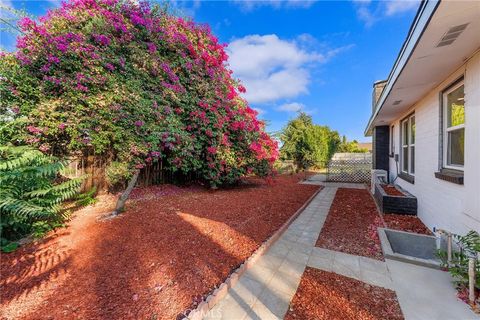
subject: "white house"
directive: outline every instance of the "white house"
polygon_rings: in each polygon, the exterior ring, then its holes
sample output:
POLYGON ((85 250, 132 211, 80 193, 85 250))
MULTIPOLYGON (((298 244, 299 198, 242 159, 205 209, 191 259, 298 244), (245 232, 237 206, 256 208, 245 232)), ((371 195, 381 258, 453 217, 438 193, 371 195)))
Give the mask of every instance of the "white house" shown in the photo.
POLYGON ((440 228, 461 234, 473 229, 480 232, 480 1, 428 0, 422 2, 405 41, 386 81, 374 83, 373 112, 364 134, 373 136, 373 168, 388 170, 389 180, 417 197, 419 218, 430 228, 440 228))

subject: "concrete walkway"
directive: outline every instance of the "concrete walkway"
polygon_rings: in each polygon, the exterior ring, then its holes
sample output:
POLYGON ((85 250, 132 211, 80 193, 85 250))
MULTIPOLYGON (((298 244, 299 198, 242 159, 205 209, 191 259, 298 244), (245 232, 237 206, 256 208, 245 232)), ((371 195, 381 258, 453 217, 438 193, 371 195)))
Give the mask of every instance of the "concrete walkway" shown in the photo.
POLYGON ((464 320, 475 319, 479 320, 480 316, 475 314, 465 303, 456 298, 456 291, 452 283, 452 279, 449 273, 429 268, 387 259, 386 261, 400 305, 404 315, 405 319, 419 320, 436 319, 442 320, 455 319, 464 320))
POLYGON ((304 270, 311 256, 315 244, 325 220, 337 188, 325 187, 313 200, 287 230, 257 263, 242 276, 239 281, 229 292, 209 313, 205 319, 227 319, 232 320, 255 319, 282 319, 286 313, 290 302, 295 293, 304 270))
POLYGON ((288 310, 289 304, 297 289, 306 266, 333 272, 362 281, 369 284, 395 290, 398 296, 399 302, 406 319, 479 319, 465 304, 457 300, 448 273, 389 260, 385 262, 335 251, 314 247, 324 223, 338 187, 353 188, 364 188, 364 185, 340 183, 330 184, 316 178, 305 183, 320 184, 326 186, 290 226, 287 230, 256 264, 243 275, 233 288, 229 289, 228 293, 203 319, 213 320, 224 319, 233 320, 256 319, 266 320, 283 318, 288 310))

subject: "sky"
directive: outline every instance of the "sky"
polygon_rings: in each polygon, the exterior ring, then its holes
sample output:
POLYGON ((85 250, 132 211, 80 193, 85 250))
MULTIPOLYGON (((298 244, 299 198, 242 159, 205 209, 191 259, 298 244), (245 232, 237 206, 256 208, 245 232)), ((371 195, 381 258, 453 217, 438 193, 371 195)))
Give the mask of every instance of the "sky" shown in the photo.
MULTIPOLYGON (((326 125, 344 135, 350 140, 371 141, 363 133, 371 112, 372 83, 387 78, 415 15, 419 2, 412 0, 378 1, 369 0, 337 1, 296 1, 292 0, 278 1, 196 1, 175 1, 170 4, 178 14, 190 17, 196 22, 209 24, 213 32, 221 42, 228 44, 229 63, 235 77, 239 78, 247 89, 245 96, 251 107, 259 112, 259 118, 266 120, 268 132, 278 132, 301 110, 311 115, 316 124, 326 125)), ((0 0, 1 5, 25 10, 30 14, 37 17, 60 5, 58 0, 36 1, 0 0)), ((3 50, 15 51, 15 36, 0 30, 0 44, 3 50)), ((6 17, 4 9, 0 17, 6 17)))

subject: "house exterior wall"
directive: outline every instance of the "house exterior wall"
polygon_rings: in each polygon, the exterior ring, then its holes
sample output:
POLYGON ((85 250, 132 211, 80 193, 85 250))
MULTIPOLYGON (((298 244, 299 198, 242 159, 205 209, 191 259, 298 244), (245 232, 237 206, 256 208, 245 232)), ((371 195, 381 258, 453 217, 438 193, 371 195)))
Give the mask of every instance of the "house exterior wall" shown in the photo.
MULTIPOLYGON (((394 154, 400 154, 400 121, 411 113, 415 112, 416 131, 415 152, 415 180, 413 184, 398 177, 394 182, 418 198, 418 216, 430 229, 434 227, 448 230, 462 235, 472 229, 480 232, 480 52, 477 52, 461 67, 389 125, 394 125, 394 154), (436 178, 434 173, 439 171, 439 139, 441 118, 440 113, 440 98, 442 91, 464 74, 465 102, 465 150, 464 185, 459 185, 436 178)), ((389 161, 390 182, 398 175, 394 158, 390 156, 389 161)))

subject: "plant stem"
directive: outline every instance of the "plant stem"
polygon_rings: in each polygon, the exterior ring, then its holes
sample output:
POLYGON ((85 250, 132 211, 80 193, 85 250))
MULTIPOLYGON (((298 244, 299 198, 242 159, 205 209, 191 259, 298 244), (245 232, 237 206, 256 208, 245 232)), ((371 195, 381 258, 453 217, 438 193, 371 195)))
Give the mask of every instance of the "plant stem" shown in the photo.
POLYGON ((124 209, 125 204, 131 192, 135 186, 139 176, 140 170, 137 170, 132 177, 129 182, 127 187, 117 201, 115 211, 114 209, 113 215, 117 215, 121 213, 124 209))

